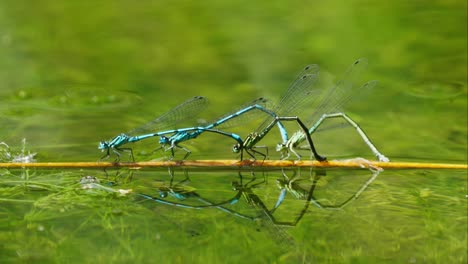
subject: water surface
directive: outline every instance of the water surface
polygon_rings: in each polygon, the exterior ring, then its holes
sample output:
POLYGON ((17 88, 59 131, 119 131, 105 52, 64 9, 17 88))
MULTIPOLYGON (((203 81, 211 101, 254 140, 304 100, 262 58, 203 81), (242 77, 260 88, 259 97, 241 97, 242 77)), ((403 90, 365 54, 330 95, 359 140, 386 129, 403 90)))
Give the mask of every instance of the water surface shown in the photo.
MULTIPOLYGON (((322 72, 338 78, 356 58, 367 57, 370 65, 362 81, 377 79, 380 84, 371 91, 361 94, 346 107, 346 111, 367 133, 381 152, 395 161, 467 163, 467 7, 464 1, 437 1, 422 4, 399 1, 388 3, 362 1, 242 3, 228 4, 211 1, 200 3, 181 2, 135 3, 109 1, 72 3, 51 0, 40 3, 9 1, 0 4, 0 142, 7 142, 13 153, 20 153, 26 138, 26 149, 36 154, 37 161, 95 161, 101 157, 96 144, 144 123, 193 96, 202 95, 209 97, 210 106, 199 119, 211 120, 261 95, 276 101, 300 69, 311 62, 319 64, 322 72)), ((76 170, 21 170, 0 172, 0 257, 7 262, 151 262, 157 260, 176 262, 255 262, 299 263, 303 262, 362 263, 467 263, 467 176, 466 171, 407 170, 387 170, 382 172, 359 197, 341 210, 324 210, 312 204, 296 227, 285 228, 237 217, 216 208, 197 210, 164 205, 135 195, 138 191, 157 196, 155 184, 170 181, 167 169, 134 171, 131 180, 128 172, 76 170), (115 190, 132 190, 132 194, 122 195, 105 190, 83 189, 79 181, 84 176, 97 177, 102 185, 115 190)), ((373 159, 372 154, 350 127, 325 131, 314 136, 319 151, 332 159, 359 157, 373 159)), ((321 179, 315 195, 325 203, 337 204, 346 199, 368 179, 370 171, 364 170, 330 170, 321 179)), ((189 170, 190 187, 209 199, 228 199, 236 195, 231 184, 239 178, 237 171, 211 171, 189 170)), ((232 140, 214 135, 204 135, 184 145, 192 150, 192 159, 237 158, 231 151, 232 140)), ((281 171, 256 171, 257 181, 267 180, 252 189, 271 209, 281 193, 275 181, 283 177, 281 171)), ((283 221, 295 218, 305 202, 290 194, 274 214, 283 221)), ((150 153, 157 145, 156 139, 133 145, 137 160, 167 158, 167 153, 150 153)), ((256 128, 256 119, 228 129, 245 136, 256 128)), ((262 141, 270 150, 271 158, 277 158, 274 147, 280 137, 275 130, 262 141)), ((242 199, 229 208, 254 216, 257 211, 242 199)), ((311 186, 315 172, 302 171, 305 186, 311 186)), ((177 181, 184 177, 183 171, 176 171, 177 181)), ((289 123, 288 128, 294 131, 296 126, 289 123)), ((314 110, 305 108, 304 115, 314 110)))

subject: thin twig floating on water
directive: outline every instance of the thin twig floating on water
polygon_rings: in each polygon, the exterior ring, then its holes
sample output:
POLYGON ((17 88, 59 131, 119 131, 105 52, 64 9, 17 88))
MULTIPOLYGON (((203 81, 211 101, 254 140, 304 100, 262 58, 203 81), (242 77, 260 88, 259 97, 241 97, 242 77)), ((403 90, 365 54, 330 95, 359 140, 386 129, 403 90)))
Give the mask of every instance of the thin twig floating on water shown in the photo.
POLYGON ((352 159, 350 160, 334 160, 321 162, 313 160, 292 161, 288 160, 259 160, 255 161, 245 160, 241 161, 237 160, 195 160, 173 161, 158 161, 136 162, 45 162, 17 163, 0 163, 0 168, 117 168, 121 167, 136 168, 176 167, 205 167, 228 168, 250 167, 269 168, 300 167, 343 168, 352 168, 375 167, 385 169, 459 169, 468 170, 468 164, 432 163, 404 162, 387 162, 367 161, 363 162, 362 159, 352 159))

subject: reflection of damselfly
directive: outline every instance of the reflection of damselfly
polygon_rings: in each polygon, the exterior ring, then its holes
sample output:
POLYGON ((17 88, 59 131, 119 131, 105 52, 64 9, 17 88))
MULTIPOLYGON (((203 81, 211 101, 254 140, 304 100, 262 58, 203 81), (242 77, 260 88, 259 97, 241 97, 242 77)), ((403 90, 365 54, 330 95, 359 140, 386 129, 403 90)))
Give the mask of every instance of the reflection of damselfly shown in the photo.
POLYGON ((287 140, 277 145, 277 151, 281 152, 283 158, 288 158, 291 152, 299 156, 295 149, 306 139, 317 130, 320 125, 327 119, 332 118, 342 118, 353 127, 354 127, 363 140, 378 159, 380 161, 389 161, 389 159, 380 153, 357 123, 353 121, 350 117, 343 113, 341 108, 356 94, 363 90, 368 90, 374 88, 378 81, 370 81, 361 86, 357 85, 358 78, 367 65, 367 59, 362 58, 357 60, 350 66, 341 79, 335 85, 331 86, 327 89, 323 89, 322 93, 315 102, 313 106, 314 110, 309 119, 305 122, 310 128, 306 134, 303 130, 299 130, 287 140))
POLYGON ((239 217, 251 220, 254 218, 237 212, 226 207, 227 206, 237 203, 242 195, 242 191, 237 191, 233 197, 215 202, 205 198, 198 194, 196 189, 187 186, 184 184, 189 182, 189 178, 187 177, 176 184, 172 184, 172 179, 169 185, 159 182, 155 183, 159 198, 158 197, 151 195, 140 193, 136 194, 142 197, 162 204, 191 209, 197 209, 216 208, 222 211, 233 215, 239 217), (203 204, 196 205, 188 203, 176 202, 165 199, 169 197, 173 198, 179 201, 190 200, 195 200, 203 204))
MULTIPOLYGON (((254 193, 254 189, 266 184, 265 179, 254 184, 252 184, 256 181, 256 177, 253 177, 250 181, 245 184, 242 184, 242 181, 240 183, 235 181, 232 183, 234 190, 242 191, 242 195, 247 203, 249 205, 257 211, 257 215, 255 217, 256 220, 260 220, 270 224, 273 224, 279 226, 295 226, 301 219, 304 215, 308 208, 309 203, 305 203, 303 208, 299 214, 293 214, 297 216, 291 221, 279 221, 275 218, 274 213, 275 211, 280 205, 284 199, 284 195, 280 194, 277 201, 275 205, 272 209, 268 209, 266 205, 258 195, 254 193)), ((243 177, 239 171, 239 176, 241 181, 243 177)))
POLYGON ((371 175, 352 195, 341 202, 336 204, 325 204, 315 197, 314 193, 318 185, 319 180, 324 176, 326 171, 319 170, 315 174, 311 185, 308 184, 310 176, 307 178, 303 178, 299 175, 293 175, 292 177, 288 177, 283 171, 283 179, 277 179, 277 184, 281 191, 280 197, 276 206, 277 207, 282 203, 286 196, 286 193, 288 193, 295 197, 296 199, 309 201, 317 207, 319 208, 331 210, 337 210, 342 209, 360 196, 377 177, 383 169, 377 168, 369 168, 371 175), (305 182, 307 184, 302 184, 305 182))
POLYGON ((264 227, 265 227, 278 243, 289 248, 297 248, 294 239, 280 226, 295 226, 301 218, 309 205, 309 203, 304 203, 306 207, 300 215, 292 222, 281 222, 276 220, 274 216, 274 211, 276 207, 272 209, 268 209, 264 202, 255 194, 253 190, 265 186, 266 182, 264 177, 260 182, 254 176, 247 182, 243 184, 243 177, 240 171, 238 180, 232 182, 232 189, 236 192, 233 197, 220 202, 214 202, 209 199, 203 198, 194 188, 184 185, 188 180, 187 178, 173 185, 169 185, 159 184, 157 187, 158 197, 140 193, 138 195, 142 197, 162 204, 191 209, 202 209, 215 208, 237 217, 260 223, 264 227), (243 196, 249 208, 254 209, 254 213, 245 208, 249 213, 242 213, 227 207, 236 204, 240 207, 240 200, 243 196), (193 205, 193 200, 203 203, 199 205, 193 205), (179 202, 169 201, 169 197, 179 202))
POLYGON ((276 204, 272 209, 268 209, 264 202, 255 194, 253 190, 266 184, 265 177, 259 182, 256 177, 252 177, 249 181, 245 183, 241 172, 238 172, 239 180, 231 183, 235 195, 230 198, 215 202, 210 199, 205 198, 200 195, 195 188, 185 185, 190 181, 188 177, 181 181, 174 184, 170 183, 169 185, 159 182, 154 184, 157 190, 158 195, 156 196, 140 193, 138 195, 147 199, 163 204, 192 209, 197 209, 216 208, 236 216, 252 220, 267 220, 275 225, 290 226, 295 226, 299 221, 307 210, 309 203, 305 203, 305 207, 295 220, 290 222, 282 221, 277 221, 274 216, 274 212, 279 206, 284 198, 281 194, 276 204), (228 208, 228 206, 238 203, 242 196, 248 205, 255 209, 256 213, 251 216, 237 212, 228 208), (201 202, 201 204, 194 204, 193 201, 201 202))

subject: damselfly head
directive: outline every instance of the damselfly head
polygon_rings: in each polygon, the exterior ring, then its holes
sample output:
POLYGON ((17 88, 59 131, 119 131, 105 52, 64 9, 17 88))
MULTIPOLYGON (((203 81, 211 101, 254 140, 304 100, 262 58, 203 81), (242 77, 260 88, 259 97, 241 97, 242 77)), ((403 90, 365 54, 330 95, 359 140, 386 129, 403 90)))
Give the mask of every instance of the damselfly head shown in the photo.
POLYGON ((235 153, 239 153, 241 149, 241 145, 238 143, 234 145, 232 149, 232 152, 235 153))
POLYGON ((165 145, 169 144, 169 138, 165 136, 161 136, 159 142, 161 145, 165 145))
POLYGON ((286 146, 286 144, 284 143, 279 143, 278 145, 277 143, 276 150, 276 151, 280 152, 285 150, 286 146))
POLYGON ((98 149, 99 149, 103 151, 109 148, 109 143, 106 141, 101 141, 99 144, 98 149))
POLYGON ((239 182, 238 181, 234 181, 232 182, 231 183, 232 189, 235 191, 239 190, 240 185, 241 186, 239 182))
POLYGON ((287 185, 288 181, 284 179, 276 179, 276 183, 279 188, 282 189, 287 185))

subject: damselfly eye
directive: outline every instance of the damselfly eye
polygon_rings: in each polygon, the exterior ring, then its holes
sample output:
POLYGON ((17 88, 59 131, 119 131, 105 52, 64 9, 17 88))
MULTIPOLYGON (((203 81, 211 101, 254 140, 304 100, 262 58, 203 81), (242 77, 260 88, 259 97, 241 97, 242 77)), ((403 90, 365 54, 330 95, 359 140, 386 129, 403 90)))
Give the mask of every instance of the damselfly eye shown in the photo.
POLYGON ((167 144, 169 140, 166 136, 161 136, 159 142, 161 144, 167 144))
POLYGON ((231 184, 232 188, 234 191, 238 190, 240 185, 237 181, 233 181, 231 184))
POLYGON ((280 151, 284 149, 286 146, 284 143, 279 143, 278 145, 277 143, 276 150, 276 151, 280 151))
POLYGON ((103 150, 108 148, 108 143, 104 141, 101 141, 99 144, 98 149, 99 149, 103 150))
POLYGON ((233 146, 232 150, 234 153, 238 153, 240 150, 240 146, 241 145, 237 144, 233 146))

